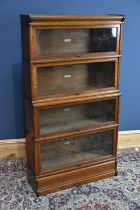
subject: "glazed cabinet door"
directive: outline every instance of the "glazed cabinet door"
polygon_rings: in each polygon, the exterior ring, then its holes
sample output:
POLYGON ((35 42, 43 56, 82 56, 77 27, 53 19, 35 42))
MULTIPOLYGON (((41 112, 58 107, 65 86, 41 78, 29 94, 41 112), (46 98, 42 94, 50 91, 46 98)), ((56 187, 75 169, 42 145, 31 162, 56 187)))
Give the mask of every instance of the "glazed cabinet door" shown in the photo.
POLYGON ((88 62, 90 63, 69 64, 67 65, 57 64, 54 66, 44 65, 34 65, 31 67, 32 75, 32 94, 33 92, 32 98, 35 99, 42 99, 53 95, 62 94, 60 95, 67 94, 79 94, 87 92, 94 92, 100 90, 113 88, 117 89, 118 87, 119 72, 118 71, 119 66, 119 62, 118 58, 114 59, 100 59, 93 61, 88 62))
POLYGON ((97 133, 93 133, 71 137, 63 138, 56 140, 49 141, 40 143, 40 172, 42 173, 46 171, 53 170, 60 168, 74 166, 74 165, 78 167, 83 164, 94 161, 92 162, 96 163, 97 158, 99 160, 105 158, 113 156, 114 150, 113 152, 113 148, 114 146, 115 148, 117 139, 116 134, 116 129, 110 129, 110 130, 95 132, 97 133))
POLYGON ((76 27, 78 28, 72 28, 68 26, 66 27, 68 28, 62 28, 64 27, 54 29, 50 27, 49 28, 41 27, 41 29, 36 27, 33 31, 33 39, 34 43, 32 53, 33 51, 33 57, 37 58, 43 57, 58 56, 62 56, 79 55, 91 53, 99 53, 118 52, 119 47, 120 25, 115 24, 113 25, 103 25, 93 26, 86 28, 78 26, 76 27))
POLYGON ((74 132, 85 129, 89 129, 106 124, 113 123, 117 123, 117 119, 118 105, 119 98, 117 96, 116 98, 97 101, 94 101, 70 104, 68 105, 61 105, 53 107, 47 107, 37 108, 36 111, 36 124, 38 129, 34 129, 38 132, 36 132, 36 137, 50 136, 54 134, 60 134, 68 132, 74 132))

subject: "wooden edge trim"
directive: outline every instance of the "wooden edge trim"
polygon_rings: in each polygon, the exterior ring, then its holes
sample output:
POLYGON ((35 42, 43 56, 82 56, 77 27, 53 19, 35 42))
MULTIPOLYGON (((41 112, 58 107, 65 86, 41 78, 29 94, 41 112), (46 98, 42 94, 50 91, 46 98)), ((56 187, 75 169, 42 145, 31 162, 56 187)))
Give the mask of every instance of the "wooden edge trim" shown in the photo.
MULTIPOLYGON (((10 139, 0 140, 0 158, 3 158, 12 154, 14 154, 19 157, 26 157, 25 147, 26 141, 26 139, 24 138, 20 139, 10 139)), ((130 131, 120 131, 118 137, 118 149, 122 149, 131 148, 133 147, 136 148, 140 147, 140 130, 134 130, 130 131)))
POLYGON ((27 62, 31 65, 36 67, 34 68, 43 67, 58 66, 76 65, 81 64, 90 64, 99 62, 103 62, 118 61, 118 59, 122 57, 122 55, 120 54, 115 54, 111 53, 107 55, 104 54, 104 55, 95 54, 97 55, 93 56, 88 55, 84 57, 85 56, 77 57, 79 56, 72 57, 72 56, 68 58, 67 56, 59 57, 56 58, 52 57, 51 59, 51 57, 47 59, 48 58, 42 58, 33 60, 28 62, 28 59, 27 62))
POLYGON ((60 21, 99 21, 97 22, 104 21, 110 21, 114 22, 115 21, 120 22, 124 22, 125 18, 126 17, 122 14, 116 15, 117 14, 100 15, 40 15, 24 14, 26 15, 22 14, 20 15, 21 23, 26 23, 42 21, 60 21))
POLYGON ((56 57, 52 56, 48 57, 41 57, 30 59, 26 59, 26 63, 27 62, 31 64, 38 65, 47 65, 45 64, 52 65, 59 65, 59 63, 65 65, 76 64, 77 62, 80 63, 95 62, 102 59, 116 59, 122 57, 122 55, 117 53, 118 52, 108 53, 104 52, 106 53, 90 53, 82 55, 82 54, 75 55, 71 56, 63 56, 56 57))
POLYGON ((64 95, 60 97, 60 94, 58 98, 57 95, 54 95, 54 96, 47 99, 41 100, 36 100, 32 101, 33 107, 38 108, 43 108, 56 107, 60 105, 63 106, 68 105, 79 104, 98 101, 102 100, 106 100, 115 99, 117 97, 121 96, 121 93, 117 90, 115 88, 111 88, 110 91, 108 88, 108 92, 106 89, 106 92, 98 92, 98 94, 97 95, 97 91, 93 93, 89 93, 90 91, 86 93, 79 95, 79 96, 75 94, 68 96, 69 95, 64 95), (57 100, 56 102, 56 98, 57 96, 57 100), (84 97, 84 101, 83 103, 83 99, 84 97))
POLYGON ((98 132, 108 131, 109 130, 114 130, 117 126, 118 128, 119 124, 116 124, 113 120, 112 122, 104 123, 100 125, 95 126, 88 128, 90 127, 83 129, 83 128, 78 130, 78 133, 77 130, 62 132, 64 133, 55 133, 52 135, 53 134, 46 136, 41 136, 43 137, 39 136, 39 137, 35 139, 35 143, 37 144, 41 142, 45 142, 50 141, 59 140, 64 138, 73 137, 84 135, 94 134, 98 132))

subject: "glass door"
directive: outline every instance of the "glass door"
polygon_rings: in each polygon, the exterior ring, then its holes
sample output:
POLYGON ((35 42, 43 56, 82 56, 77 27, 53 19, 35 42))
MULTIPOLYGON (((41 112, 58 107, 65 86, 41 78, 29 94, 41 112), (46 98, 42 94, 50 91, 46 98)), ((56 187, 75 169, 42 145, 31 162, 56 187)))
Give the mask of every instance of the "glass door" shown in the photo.
POLYGON ((41 172, 43 172, 50 169, 53 169, 70 165, 73 165, 81 163, 92 160, 94 160, 111 155, 112 155, 113 151, 114 130, 107 130, 109 131, 104 131, 92 134, 82 136, 78 136, 66 138, 59 140, 44 142, 40 144, 41 164, 41 172))
POLYGON ((36 50, 35 48, 36 55, 37 57, 44 56, 56 56, 67 55, 78 54, 93 53, 112 52, 116 52, 117 41, 118 31, 118 27, 110 27, 106 28, 103 27, 101 28, 72 29, 36 29, 35 34, 35 42, 36 50))
POLYGON ((115 99, 111 99, 109 100, 105 100, 92 102, 63 106, 61 106, 53 108, 43 109, 39 109, 39 124, 40 136, 57 133, 58 132, 73 131, 77 129, 86 128, 87 128, 100 125, 105 123, 114 122, 115 120, 115 99))
POLYGON ((52 95, 70 93, 80 93, 86 91, 95 91, 99 89, 115 87, 118 84, 115 84, 115 77, 117 70, 118 67, 117 60, 113 61, 98 62, 90 63, 78 64, 68 65, 56 66, 38 67, 37 66, 35 70, 37 75, 37 88, 36 92, 37 98, 41 98, 46 97, 52 95))

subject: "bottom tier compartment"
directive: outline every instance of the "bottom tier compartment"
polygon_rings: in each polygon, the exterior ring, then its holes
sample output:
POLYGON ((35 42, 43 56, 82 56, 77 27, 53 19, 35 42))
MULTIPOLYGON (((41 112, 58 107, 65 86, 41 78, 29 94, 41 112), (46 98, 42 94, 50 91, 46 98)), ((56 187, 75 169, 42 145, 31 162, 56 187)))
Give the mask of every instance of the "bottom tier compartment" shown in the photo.
POLYGON ((58 168, 62 168, 64 167, 77 165, 77 167, 82 164, 87 162, 88 161, 97 160, 104 157, 109 156, 113 154, 113 147, 115 139, 115 133, 114 129, 109 129, 111 130, 102 131, 95 133, 88 134, 71 137, 50 141, 40 143, 40 156, 41 172, 44 172, 48 170, 54 170, 58 168))

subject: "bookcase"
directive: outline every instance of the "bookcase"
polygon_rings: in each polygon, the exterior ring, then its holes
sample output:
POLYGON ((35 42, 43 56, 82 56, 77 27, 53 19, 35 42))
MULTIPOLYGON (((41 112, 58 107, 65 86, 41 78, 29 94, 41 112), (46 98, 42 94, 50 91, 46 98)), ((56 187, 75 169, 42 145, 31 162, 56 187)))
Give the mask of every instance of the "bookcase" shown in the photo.
POLYGON ((116 158, 117 148, 119 105, 120 100, 119 83, 119 77, 121 50, 122 28, 125 17, 122 15, 100 15, 96 16, 90 15, 83 16, 79 15, 21 15, 22 56, 24 83, 25 124, 26 132, 26 145, 28 169, 28 180, 34 190, 38 196, 64 189, 113 176, 117 174, 117 165, 116 158))

